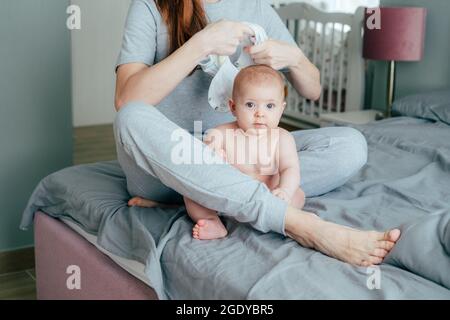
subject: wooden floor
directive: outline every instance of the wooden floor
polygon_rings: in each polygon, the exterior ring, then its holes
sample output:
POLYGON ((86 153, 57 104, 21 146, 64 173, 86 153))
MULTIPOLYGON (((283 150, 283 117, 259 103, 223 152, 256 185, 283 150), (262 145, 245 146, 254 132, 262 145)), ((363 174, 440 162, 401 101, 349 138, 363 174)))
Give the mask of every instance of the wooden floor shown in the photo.
POLYGON ((35 273, 34 269, 29 269, 31 270, 26 270, 10 273, 0 275, 0 300, 36 300, 36 288, 35 273))
POLYGON ((116 153, 112 123, 109 125, 100 125, 74 128, 74 156, 73 160, 75 165, 103 161, 107 161, 116 159, 116 153))

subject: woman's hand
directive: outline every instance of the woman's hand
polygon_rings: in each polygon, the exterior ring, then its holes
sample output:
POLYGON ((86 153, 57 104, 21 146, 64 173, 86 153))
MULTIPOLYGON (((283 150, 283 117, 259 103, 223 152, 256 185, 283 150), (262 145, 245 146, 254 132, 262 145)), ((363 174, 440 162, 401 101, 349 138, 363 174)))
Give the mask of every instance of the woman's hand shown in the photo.
POLYGON ((235 53, 239 45, 246 37, 253 36, 254 34, 253 30, 243 23, 226 20, 220 20, 211 24, 210 24, 201 31, 195 35, 201 42, 201 44, 205 49, 207 55, 229 56, 235 53))
POLYGON ((271 39, 261 44, 248 47, 245 48, 246 52, 250 54, 256 65, 257 64, 263 64, 271 67, 276 70, 297 66, 303 54, 301 50, 297 46, 293 46, 287 43, 271 39))
POLYGON ((301 96, 314 101, 318 100, 321 96, 322 90, 320 82, 320 73, 316 66, 311 63, 298 46, 275 40, 270 39, 259 45, 247 47, 245 50, 249 53, 256 64, 262 64, 267 65, 276 70, 280 70, 286 68, 290 69, 287 75, 286 73, 287 78, 301 96))

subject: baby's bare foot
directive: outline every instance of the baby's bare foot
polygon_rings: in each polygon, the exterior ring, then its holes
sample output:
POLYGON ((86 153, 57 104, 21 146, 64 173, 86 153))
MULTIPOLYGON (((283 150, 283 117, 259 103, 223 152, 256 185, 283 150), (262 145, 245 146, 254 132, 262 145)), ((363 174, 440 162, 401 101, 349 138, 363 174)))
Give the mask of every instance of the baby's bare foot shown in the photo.
POLYGON ((314 218, 308 215, 297 215, 290 217, 297 220, 297 227, 292 228, 287 234, 302 245, 308 247, 318 250, 325 254, 351 264, 361 266, 368 266, 382 263, 384 258, 394 246, 396 242, 400 237, 400 230, 396 229, 384 232, 366 231, 361 231, 347 227, 324 221, 319 218, 314 218), (301 223, 306 223, 305 219, 309 219, 308 223, 312 228, 307 231, 301 229, 301 223), (308 234, 311 236, 306 238, 304 234, 308 234))
POLYGON ((157 202, 139 197, 134 197, 128 201, 128 206, 133 207, 133 206, 144 207, 150 208, 159 206, 160 204, 157 202))
POLYGON ((193 228, 193 238, 201 240, 209 240, 222 238, 226 236, 228 232, 218 216, 217 219, 200 219, 193 228))

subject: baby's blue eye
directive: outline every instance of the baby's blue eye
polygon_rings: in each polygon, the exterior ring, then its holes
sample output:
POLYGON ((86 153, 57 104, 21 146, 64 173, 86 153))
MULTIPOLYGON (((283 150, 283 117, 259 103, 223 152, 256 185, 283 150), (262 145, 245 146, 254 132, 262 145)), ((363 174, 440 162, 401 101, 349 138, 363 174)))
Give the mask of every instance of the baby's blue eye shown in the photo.
POLYGON ((275 108, 275 105, 271 103, 267 105, 268 110, 269 109, 271 109, 275 108))
POLYGON ((254 105, 252 102, 248 102, 247 101, 246 106, 251 109, 252 107, 253 109, 254 105))

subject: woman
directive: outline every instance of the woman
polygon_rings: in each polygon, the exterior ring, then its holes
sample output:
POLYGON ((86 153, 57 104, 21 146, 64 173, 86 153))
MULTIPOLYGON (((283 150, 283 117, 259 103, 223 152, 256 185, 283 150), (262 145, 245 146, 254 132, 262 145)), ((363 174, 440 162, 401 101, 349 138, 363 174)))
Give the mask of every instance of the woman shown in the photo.
MULTIPOLYGON (((181 203, 183 195, 202 205, 249 224, 263 232, 273 231, 290 237, 303 246, 313 248, 338 259, 356 265, 367 266, 380 263, 400 236, 400 230, 391 230, 383 233, 356 230, 324 221, 310 213, 293 208, 275 196, 261 183, 243 174, 230 165, 214 165, 176 164, 170 159, 177 142, 170 138, 174 131, 186 130, 181 133, 183 140, 192 143, 197 153, 208 147, 192 136, 195 121, 202 121, 202 131, 233 120, 232 115, 216 113, 208 104, 207 97, 211 78, 196 66, 210 54, 229 56, 234 62, 240 54, 239 45, 244 38, 252 35, 252 30, 241 22, 245 21, 258 24, 264 28, 271 40, 248 49, 256 64, 265 64, 282 71, 302 96, 317 101, 321 91, 319 72, 303 54, 274 10, 264 0, 134 0, 130 8, 125 29, 122 49, 117 63, 116 100, 117 115, 114 126, 119 161, 126 175, 128 191, 133 196, 138 196, 162 203, 181 203)), ((326 193, 343 184, 365 164, 367 155, 366 141, 360 133, 350 128, 327 128, 294 132, 301 163, 302 188, 308 197, 326 193)))

